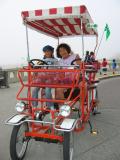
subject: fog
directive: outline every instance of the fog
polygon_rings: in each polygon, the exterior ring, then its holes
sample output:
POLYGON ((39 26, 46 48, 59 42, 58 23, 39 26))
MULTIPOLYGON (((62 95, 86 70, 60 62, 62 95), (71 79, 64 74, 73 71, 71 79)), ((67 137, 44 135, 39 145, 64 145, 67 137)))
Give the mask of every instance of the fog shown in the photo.
MULTIPOLYGON (((97 54, 97 59, 101 59, 105 57, 108 59, 116 58, 120 58, 120 35, 119 31, 120 27, 120 0, 105 0, 107 1, 101 0, 102 1, 96 0, 92 1, 86 0, 61 0, 63 1, 57 0, 35 0, 37 1, 31 0, 24 0, 26 1, 18 0, 0 0, 0 17, 1 21, 0 26, 0 43, 1 41, 0 50, 0 66, 7 65, 20 65, 26 62, 27 53, 26 38, 25 27, 22 23, 21 12, 25 10, 45 9, 50 8, 56 7, 73 6, 82 5, 86 5, 87 8, 93 20, 98 26, 99 43, 106 23, 108 24, 111 32, 109 39, 106 42, 105 35, 104 36, 97 54)), ((29 29, 29 38, 30 58, 42 58, 42 47, 48 44, 54 46, 56 49, 57 43, 58 43, 56 39, 49 37, 29 29)), ((73 38, 66 38, 60 40, 60 42, 65 42, 69 44, 74 52, 79 53, 82 57, 81 38, 79 37, 75 37, 73 38)), ((89 38, 84 38, 85 44, 85 50, 93 50, 95 46, 95 38, 89 38)))

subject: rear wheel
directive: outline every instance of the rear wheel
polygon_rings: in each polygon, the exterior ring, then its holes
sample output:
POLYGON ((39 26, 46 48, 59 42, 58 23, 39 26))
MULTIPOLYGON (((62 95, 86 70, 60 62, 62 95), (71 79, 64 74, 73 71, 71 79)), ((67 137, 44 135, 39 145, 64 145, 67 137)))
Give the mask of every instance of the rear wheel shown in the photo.
POLYGON ((63 160, 71 160, 73 155, 73 145, 74 143, 73 138, 73 134, 70 132, 64 132, 64 136, 63 147, 63 160))
POLYGON ((24 123, 18 126, 14 126, 11 136, 10 145, 10 151, 11 159, 14 160, 22 160, 24 157, 27 149, 29 138, 25 137, 25 132, 28 131, 29 131, 28 123, 24 123))
POLYGON ((96 88, 94 97, 95 101, 93 105, 92 114, 95 115, 99 113, 98 110, 98 102, 99 104, 98 92, 97 88, 96 88))
POLYGON ((98 100, 98 89, 96 87, 95 98, 97 102, 98 100))

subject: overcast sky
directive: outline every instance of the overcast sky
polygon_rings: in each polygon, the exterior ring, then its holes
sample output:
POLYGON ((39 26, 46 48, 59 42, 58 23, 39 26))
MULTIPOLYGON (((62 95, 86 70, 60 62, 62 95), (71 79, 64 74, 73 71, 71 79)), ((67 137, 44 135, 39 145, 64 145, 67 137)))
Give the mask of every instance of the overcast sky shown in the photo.
MULTIPOLYGON (((109 58, 107 59, 119 57, 120 59, 120 4, 120 0, 93 0, 95 1, 87 0, 33 0, 0 0, 0 21, 1 19, 0 28, 0 66, 3 65, 14 65, 24 63, 27 53, 25 27, 22 23, 21 12, 22 11, 27 10, 44 9, 56 7, 72 6, 81 5, 86 5, 87 8, 93 20, 98 26, 99 41, 100 41, 102 34, 103 31, 106 23, 108 23, 111 33, 110 37, 106 42, 105 37, 104 35, 104 37, 97 55, 100 59, 104 57, 109 58)), ((53 45, 56 49, 57 41, 54 39, 46 36, 31 30, 29 30, 29 38, 30 52, 31 58, 40 58, 42 54, 42 48, 43 46, 48 44, 53 45)), ((71 45, 73 52, 77 53, 82 54, 81 49, 81 38, 79 37, 80 38, 64 39, 64 42, 66 42, 71 45)), ((95 38, 89 38, 85 39, 85 50, 93 50, 95 45, 95 38)), ((63 42, 63 40, 60 41, 63 42)))

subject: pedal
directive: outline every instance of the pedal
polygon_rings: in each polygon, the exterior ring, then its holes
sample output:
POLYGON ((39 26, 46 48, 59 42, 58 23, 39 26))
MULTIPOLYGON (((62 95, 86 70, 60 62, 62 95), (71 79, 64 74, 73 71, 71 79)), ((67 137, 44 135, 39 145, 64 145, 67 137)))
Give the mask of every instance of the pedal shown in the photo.
POLYGON ((93 135, 97 135, 98 133, 98 131, 96 130, 92 130, 91 134, 93 135))
POLYGON ((40 111, 36 113, 35 118, 37 120, 43 121, 42 120, 44 119, 45 115, 49 113, 48 111, 40 111))
POLYGON ((40 111, 36 113, 35 118, 37 120, 43 121, 42 120, 44 119, 44 115, 42 111, 40 111))

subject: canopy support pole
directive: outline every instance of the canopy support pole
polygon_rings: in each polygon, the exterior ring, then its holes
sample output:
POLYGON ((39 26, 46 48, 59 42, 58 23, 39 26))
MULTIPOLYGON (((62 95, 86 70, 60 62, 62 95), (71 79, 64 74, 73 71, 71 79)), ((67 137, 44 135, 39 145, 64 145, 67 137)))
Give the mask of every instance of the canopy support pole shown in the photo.
POLYGON ((27 60, 29 63, 30 58, 29 49, 29 44, 28 37, 28 33, 27 22, 25 26, 26 26, 26 36, 27 48, 27 60))
POLYGON ((81 30, 82 42, 82 58, 84 58, 84 40, 83 27, 82 17, 80 18, 81 22, 81 30))

